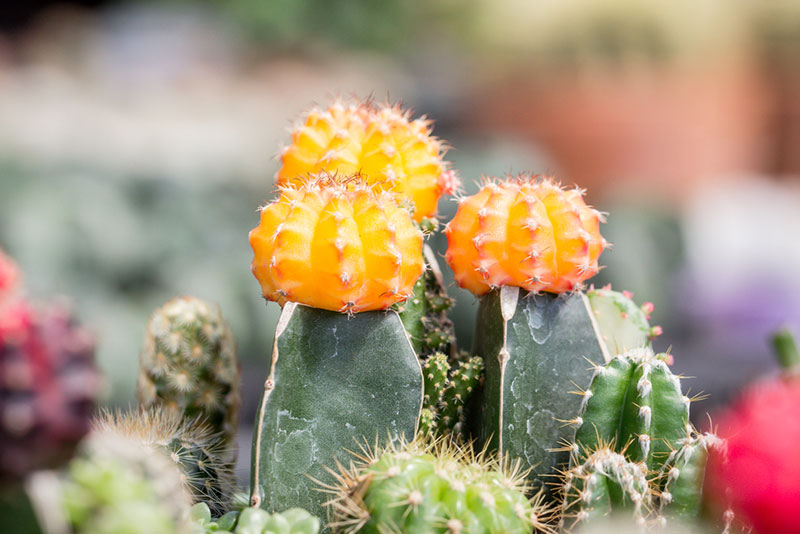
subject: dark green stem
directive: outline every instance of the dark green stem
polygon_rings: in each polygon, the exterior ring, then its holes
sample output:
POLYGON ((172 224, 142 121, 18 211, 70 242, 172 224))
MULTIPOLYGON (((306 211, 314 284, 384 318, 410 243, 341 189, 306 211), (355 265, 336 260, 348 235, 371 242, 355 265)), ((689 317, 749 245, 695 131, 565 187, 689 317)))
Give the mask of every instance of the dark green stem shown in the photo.
POLYGON ((793 333, 787 328, 783 328, 775 333, 772 338, 772 343, 779 363, 784 370, 791 371, 800 370, 800 353, 793 333))

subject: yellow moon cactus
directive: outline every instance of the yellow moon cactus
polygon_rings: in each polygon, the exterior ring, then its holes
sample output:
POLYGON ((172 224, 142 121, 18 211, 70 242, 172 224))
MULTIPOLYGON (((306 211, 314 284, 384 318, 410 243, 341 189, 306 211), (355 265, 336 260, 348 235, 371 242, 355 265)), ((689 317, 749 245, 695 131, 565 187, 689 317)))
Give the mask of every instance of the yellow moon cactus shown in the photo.
POLYGON ((252 272, 261 284, 264 297, 282 304, 288 301, 297 302, 317 308, 349 313, 384 309, 407 298, 424 267, 422 233, 414 224, 408 211, 398 206, 392 194, 375 190, 357 176, 344 180, 322 174, 299 184, 286 184, 280 187, 278 199, 262 208, 260 224, 250 232, 249 239, 255 255, 252 265, 252 272))
POLYGON ((443 159, 445 148, 442 142, 432 136, 431 122, 425 118, 410 120, 410 113, 396 106, 374 106, 370 104, 345 104, 336 100, 327 110, 311 110, 306 116, 305 122, 292 133, 292 144, 284 150, 281 156, 282 166, 276 176, 278 184, 300 183, 310 175, 324 171, 343 175, 361 173, 367 182, 381 190, 388 190, 413 203, 415 221, 435 215, 439 198, 444 194, 452 194, 459 184, 456 176, 443 159))
POLYGON ((502 285, 518 286, 530 291, 560 293, 579 288, 583 282, 598 272, 598 258, 607 244, 600 234, 599 226, 603 219, 601 213, 585 204, 582 191, 578 189, 565 190, 548 177, 521 176, 515 179, 488 183, 475 195, 461 199, 456 215, 446 228, 448 243, 446 259, 453 271, 458 284, 478 296, 502 285))

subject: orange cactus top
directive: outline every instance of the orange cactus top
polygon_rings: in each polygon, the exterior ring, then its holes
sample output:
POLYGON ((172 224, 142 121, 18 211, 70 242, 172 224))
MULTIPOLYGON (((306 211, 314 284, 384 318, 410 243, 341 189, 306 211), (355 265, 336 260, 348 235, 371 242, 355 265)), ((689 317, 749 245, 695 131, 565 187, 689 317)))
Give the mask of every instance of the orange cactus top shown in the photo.
POLYGON ((453 194, 458 186, 456 175, 443 159, 445 148, 442 142, 432 136, 431 121, 424 118, 410 120, 410 113, 395 106, 374 106, 370 104, 345 104, 337 100, 326 110, 312 110, 306 115, 305 122, 292 133, 292 144, 281 153, 282 166, 275 177, 279 185, 302 182, 308 175, 324 171, 346 175, 360 173, 368 183, 382 190, 391 191, 413 203, 415 221, 435 215, 439 198, 444 194, 453 194))
POLYGON ((249 239, 254 252, 252 271, 260 283, 264 297, 282 304, 287 301, 297 302, 318 308, 348 313, 384 309, 407 298, 411 293, 414 284, 423 271, 423 234, 414 224, 408 211, 398 206, 390 193, 376 191, 359 177, 341 180, 326 175, 312 178, 299 185, 282 185, 278 199, 261 209, 260 224, 250 232, 249 239))
POLYGON ((599 271, 598 258, 607 244, 600 234, 599 225, 604 220, 601 213, 585 204, 582 191, 578 189, 564 190, 550 178, 523 175, 515 179, 487 183, 477 194, 461 199, 456 215, 446 228, 448 243, 446 259, 453 271, 458 284, 478 296, 502 285, 518 286, 530 291, 541 291, 560 293, 575 289, 599 271))

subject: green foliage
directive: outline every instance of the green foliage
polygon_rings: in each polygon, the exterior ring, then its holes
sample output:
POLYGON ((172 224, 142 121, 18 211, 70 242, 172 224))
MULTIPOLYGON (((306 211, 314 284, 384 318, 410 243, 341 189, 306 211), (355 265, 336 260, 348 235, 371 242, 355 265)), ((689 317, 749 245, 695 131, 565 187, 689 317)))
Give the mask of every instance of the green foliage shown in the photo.
POLYGON ((238 422, 238 414, 240 403, 240 375, 233 336, 218 307, 193 297, 179 297, 170 301, 154 312, 147 326, 143 348, 141 352, 138 391, 140 404, 145 407, 162 406, 190 421, 201 417, 211 426, 214 432, 219 432, 228 446, 233 445, 238 422))

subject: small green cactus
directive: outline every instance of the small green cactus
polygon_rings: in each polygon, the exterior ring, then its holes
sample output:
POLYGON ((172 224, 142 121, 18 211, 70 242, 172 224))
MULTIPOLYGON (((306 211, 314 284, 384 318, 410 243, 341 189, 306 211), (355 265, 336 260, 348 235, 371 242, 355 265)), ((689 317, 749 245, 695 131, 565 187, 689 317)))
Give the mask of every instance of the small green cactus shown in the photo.
POLYGON ((185 518, 189 503, 179 471, 166 456, 140 444, 135 440, 114 433, 104 432, 91 434, 83 446, 82 453, 69 463, 61 489, 61 506, 74 534, 124 533, 129 534, 173 534, 185 532, 186 526, 185 518))
POLYGON ((423 372, 425 392, 419 430, 424 435, 432 433, 439 435, 452 434, 458 436, 462 435, 464 423, 464 407, 479 383, 483 369, 483 360, 478 356, 470 357, 465 353, 460 353, 455 367, 451 367, 447 357, 441 353, 436 353, 423 362, 423 372))
POLYGON ((187 422, 180 415, 169 411, 162 407, 147 410, 143 409, 126 413, 106 411, 94 421, 94 432, 99 433, 108 433, 120 435, 134 440, 141 445, 163 452, 179 467, 182 479, 194 502, 207 502, 213 512, 217 517, 225 512, 235 483, 233 472, 232 454, 219 433, 214 433, 212 428, 203 421, 187 422))
POLYGON ((563 499, 561 505, 561 528, 569 532, 576 528, 579 524, 592 521, 607 516, 613 511, 629 510, 636 523, 644 524, 652 507, 652 493, 648 480, 648 469, 644 463, 629 461, 624 455, 602 445, 596 450, 573 458, 575 465, 563 474, 564 483, 562 490, 563 499))
POLYGON ((341 468, 335 484, 324 488, 333 495, 328 502, 334 532, 373 534, 396 533, 425 533, 460 534, 475 532, 490 534, 528 534, 532 532, 552 532, 549 509, 541 504, 541 494, 532 499, 528 499, 524 474, 517 469, 518 465, 511 467, 483 454, 475 454, 468 448, 460 449, 447 439, 434 441, 418 439, 410 443, 394 444, 373 452, 367 448, 349 468, 341 468))
POLYGON ((189 421, 199 417, 205 418, 215 431, 223 434, 224 442, 233 447, 240 403, 240 375, 233 336, 218 307, 193 297, 179 297, 170 301, 153 313, 148 324, 140 360, 140 372, 138 386, 139 403, 144 407, 163 405, 173 412, 180 413, 189 421))
POLYGON ((241 511, 230 512, 216 520, 212 519, 211 511, 205 503, 198 503, 192 507, 191 512, 192 527, 189 534, 317 534, 320 529, 320 521, 303 509, 296 508, 280 513, 271 514, 258 508, 246 508, 241 511))
POLYGON ((442 275, 434 253, 426 245, 424 249, 426 267, 424 273, 418 280, 413 289, 413 293, 410 298, 397 307, 400 316, 412 342, 413 347, 419 356, 423 358, 437 352, 450 354, 455 342, 454 325, 445 312, 454 305, 454 300, 448 296, 443 284, 442 275))
POLYGON ((648 302, 639 307, 632 299, 632 294, 626 291, 619 292, 610 289, 610 285, 599 289, 591 288, 586 294, 599 329, 601 337, 611 355, 623 354, 629 350, 649 346, 651 340, 661 334, 661 326, 650 326, 649 319, 654 308, 652 303, 648 302))
POLYGON ((683 395, 679 378, 672 374, 663 357, 655 355, 650 348, 640 348, 617 356, 605 365, 597 365, 590 385, 583 393, 583 404, 580 416, 567 422, 578 427, 573 447, 573 453, 585 449, 594 450, 604 443, 615 443, 618 452, 624 451, 631 461, 644 461, 651 471, 659 471, 670 454, 691 431, 689 424, 689 411, 690 399, 683 395))

